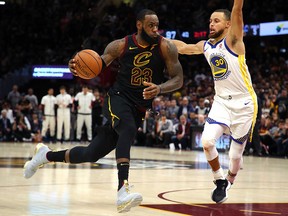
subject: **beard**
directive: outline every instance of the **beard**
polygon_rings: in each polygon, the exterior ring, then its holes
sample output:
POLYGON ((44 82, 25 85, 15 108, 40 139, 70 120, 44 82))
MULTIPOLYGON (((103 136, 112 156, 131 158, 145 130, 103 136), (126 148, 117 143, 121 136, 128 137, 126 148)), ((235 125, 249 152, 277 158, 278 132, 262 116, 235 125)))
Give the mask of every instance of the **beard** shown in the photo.
POLYGON ((215 39, 222 35, 224 31, 224 29, 219 30, 218 32, 214 32, 214 34, 209 33, 208 37, 211 39, 215 39))
POLYGON ((151 45, 155 44, 159 44, 158 43, 159 36, 155 37, 150 37, 146 32, 142 26, 142 30, 140 36, 141 34, 141 37, 143 40, 151 45))

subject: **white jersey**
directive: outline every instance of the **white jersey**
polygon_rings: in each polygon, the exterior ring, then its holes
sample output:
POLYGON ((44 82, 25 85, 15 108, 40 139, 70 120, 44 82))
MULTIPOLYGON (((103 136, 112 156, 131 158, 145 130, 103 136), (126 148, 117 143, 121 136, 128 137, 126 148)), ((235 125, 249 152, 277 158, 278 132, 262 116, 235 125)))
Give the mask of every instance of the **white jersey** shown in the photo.
POLYGON ((212 73, 214 80, 214 86, 216 95, 223 98, 229 98, 237 95, 241 95, 249 93, 253 98, 255 95, 252 85, 250 74, 248 68, 246 64, 245 55, 238 55, 232 52, 229 48, 226 43, 226 37, 213 45, 209 40, 205 42, 204 47, 204 54, 211 68, 212 73))
POLYGON ((91 106, 93 101, 95 101, 95 99, 94 95, 90 92, 87 92, 85 95, 83 92, 79 92, 75 97, 75 101, 78 101, 78 105, 80 108, 78 109, 78 113, 81 114, 91 114, 92 112, 91 106))
POLYGON ((68 107, 70 103, 71 105, 72 101, 71 95, 70 95, 66 93, 64 94, 58 94, 56 97, 58 108, 59 109, 69 109, 69 107, 68 107))
POLYGON ((47 116, 55 116, 55 112, 54 107, 55 109, 56 100, 55 96, 51 95, 47 95, 43 97, 41 101, 41 105, 44 105, 44 115, 47 116))

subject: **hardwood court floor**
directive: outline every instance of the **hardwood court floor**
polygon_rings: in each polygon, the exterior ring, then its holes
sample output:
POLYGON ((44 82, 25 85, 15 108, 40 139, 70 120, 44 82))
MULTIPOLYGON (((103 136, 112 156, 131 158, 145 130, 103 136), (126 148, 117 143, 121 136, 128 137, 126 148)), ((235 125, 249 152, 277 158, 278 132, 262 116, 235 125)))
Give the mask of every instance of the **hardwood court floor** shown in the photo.
MULTIPOLYGON (((214 187, 211 172, 206 162, 204 154, 200 151, 176 151, 172 152, 167 149, 160 149, 140 147, 132 147, 132 156, 130 176, 130 184, 134 185, 133 191, 142 193, 144 199, 141 206, 132 208, 130 212, 123 214, 117 213, 115 204, 116 200, 117 172, 113 152, 94 164, 71 165, 58 163, 45 165, 29 180, 23 178, 23 163, 32 156, 35 144, 27 143, 0 143, 0 216, 58 215, 83 216, 112 216, 116 215, 139 216, 173 216, 177 215, 212 216, 226 215, 231 216, 247 216, 288 215, 288 159, 262 158, 249 156, 244 158, 244 165, 235 183, 229 191, 229 198, 223 205, 215 205, 210 198, 211 191, 214 187)), ((72 147, 76 144, 63 145, 58 144, 50 144, 49 147, 55 149, 72 147)), ((227 154, 221 153, 220 157, 223 167, 228 168, 227 154)))

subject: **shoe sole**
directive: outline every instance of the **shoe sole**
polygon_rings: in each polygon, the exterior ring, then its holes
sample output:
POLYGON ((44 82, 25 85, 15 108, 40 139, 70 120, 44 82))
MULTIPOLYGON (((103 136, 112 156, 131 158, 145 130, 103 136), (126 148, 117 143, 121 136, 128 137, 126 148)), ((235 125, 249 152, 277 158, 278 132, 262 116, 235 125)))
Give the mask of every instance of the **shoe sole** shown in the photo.
POLYGON ((230 188, 231 188, 231 184, 228 180, 228 185, 226 189, 226 197, 225 197, 221 200, 217 202, 213 200, 213 194, 214 190, 218 187, 214 187, 216 188, 211 192, 211 199, 218 204, 222 204, 224 202, 228 199, 228 193, 227 193, 230 188))
POLYGON ((143 200, 142 197, 138 197, 138 198, 133 199, 127 203, 122 206, 118 207, 118 213, 124 213, 130 211, 131 208, 134 207, 139 206, 143 200))

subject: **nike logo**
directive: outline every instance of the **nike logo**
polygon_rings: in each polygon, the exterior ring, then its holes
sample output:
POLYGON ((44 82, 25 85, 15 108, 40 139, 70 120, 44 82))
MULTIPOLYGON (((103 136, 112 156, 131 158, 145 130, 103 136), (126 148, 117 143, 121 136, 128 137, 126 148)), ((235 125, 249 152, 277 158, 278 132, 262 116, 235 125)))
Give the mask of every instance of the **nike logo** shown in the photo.
POLYGON ((139 48, 137 47, 131 47, 130 45, 129 50, 133 50, 139 48))
POLYGON ((250 103, 250 101, 249 101, 245 103, 243 104, 246 105, 250 103))

